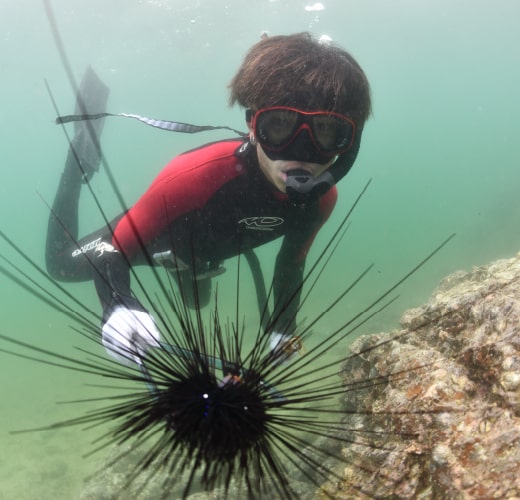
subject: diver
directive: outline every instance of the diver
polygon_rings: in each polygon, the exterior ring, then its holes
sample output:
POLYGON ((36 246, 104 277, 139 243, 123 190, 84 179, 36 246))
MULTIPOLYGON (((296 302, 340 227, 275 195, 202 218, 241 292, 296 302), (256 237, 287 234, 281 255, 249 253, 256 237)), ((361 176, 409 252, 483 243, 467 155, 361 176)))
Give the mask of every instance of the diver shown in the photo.
MULTIPOLYGON (((274 310, 269 328, 272 353, 285 352, 284 345, 293 344, 306 256, 315 237, 332 212, 337 198, 336 183, 350 170, 357 156, 364 124, 371 112, 370 88, 365 73, 350 54, 332 43, 318 40, 307 32, 292 35, 264 37, 250 49, 230 84, 230 105, 238 104, 245 109, 248 135, 211 143, 176 156, 159 174, 135 204, 97 232, 78 238, 78 213, 81 188, 99 168, 101 153, 99 143, 104 119, 75 123, 75 131, 49 219, 46 247, 46 263, 49 274, 59 282, 93 280, 103 308, 102 343, 110 354, 124 363, 130 359, 140 363, 140 357, 147 348, 158 344, 160 336, 153 318, 131 292, 130 266, 168 264, 187 304, 192 307, 203 307, 211 299, 211 279, 222 271, 225 260, 279 238, 283 238, 276 260, 273 281, 274 310)), ((79 114, 104 112, 109 91, 90 69, 83 79, 76 108, 79 114)))

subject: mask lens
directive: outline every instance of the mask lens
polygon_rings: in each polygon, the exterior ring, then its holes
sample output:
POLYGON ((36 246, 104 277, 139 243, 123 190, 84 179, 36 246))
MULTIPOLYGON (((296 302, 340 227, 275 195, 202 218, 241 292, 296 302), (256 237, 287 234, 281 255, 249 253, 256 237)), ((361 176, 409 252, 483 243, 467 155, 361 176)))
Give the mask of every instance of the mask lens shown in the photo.
POLYGON ((327 112, 305 112, 293 108, 276 107, 259 110, 253 118, 253 127, 257 138, 262 146, 273 151, 281 151, 288 147, 305 128, 308 132, 310 139, 321 155, 334 155, 348 150, 353 142, 354 130, 354 123, 348 118, 338 114, 327 112))
POLYGON ((312 116, 312 128, 315 140, 320 148, 325 152, 334 152, 346 149, 351 145, 353 134, 353 125, 348 121, 338 116, 322 114, 316 114, 312 116))
POLYGON ((280 109, 272 109, 264 111, 258 113, 256 120, 256 133, 258 138, 261 142, 269 147, 280 147, 291 140, 298 121, 298 114, 292 110, 280 109))

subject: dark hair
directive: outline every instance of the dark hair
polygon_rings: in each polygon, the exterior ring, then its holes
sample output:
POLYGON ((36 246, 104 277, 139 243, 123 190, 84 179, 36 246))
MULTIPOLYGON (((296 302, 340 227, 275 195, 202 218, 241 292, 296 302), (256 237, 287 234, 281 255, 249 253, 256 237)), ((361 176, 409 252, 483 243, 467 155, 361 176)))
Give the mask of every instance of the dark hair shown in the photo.
POLYGON ((321 110, 331 111, 351 116, 361 128, 371 113, 370 87, 365 74, 353 57, 343 49, 331 43, 318 41, 310 33, 299 33, 291 35, 266 37, 252 47, 246 55, 244 61, 229 85, 231 92, 229 101, 230 105, 238 104, 249 109, 256 110, 266 107, 281 105, 294 107, 308 111, 321 110))

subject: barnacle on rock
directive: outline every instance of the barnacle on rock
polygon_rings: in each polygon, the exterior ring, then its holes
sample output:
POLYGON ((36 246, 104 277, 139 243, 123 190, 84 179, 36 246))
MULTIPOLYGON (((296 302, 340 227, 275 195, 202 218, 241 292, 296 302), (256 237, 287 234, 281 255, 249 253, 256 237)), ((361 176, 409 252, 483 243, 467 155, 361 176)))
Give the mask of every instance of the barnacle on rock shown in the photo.
MULTIPOLYGON (((345 406, 351 407, 353 398, 357 408, 379 409, 388 417, 378 431, 387 431, 384 448, 376 453, 366 446, 364 454, 354 447, 343 448, 346 460, 358 460, 362 464, 355 475, 346 473, 343 483, 335 489, 329 488, 335 498, 358 498, 360 492, 368 498, 515 498, 520 492, 520 341, 520 256, 513 259, 501 260, 466 273, 458 272, 444 279, 428 304, 404 313, 402 320, 403 332, 380 333, 371 337, 358 339, 351 347, 351 353, 364 352, 362 364, 353 354, 343 366, 343 379, 352 383, 351 363, 356 366, 355 376, 359 380, 384 374, 387 382, 383 387, 366 388, 362 394, 345 393, 345 406), (367 344, 373 347, 366 352, 367 344), (381 348, 374 348, 380 342, 381 348)), ((359 425, 368 430, 379 415, 367 413, 359 425)), ((374 447, 380 444, 379 437, 373 440, 374 447)))

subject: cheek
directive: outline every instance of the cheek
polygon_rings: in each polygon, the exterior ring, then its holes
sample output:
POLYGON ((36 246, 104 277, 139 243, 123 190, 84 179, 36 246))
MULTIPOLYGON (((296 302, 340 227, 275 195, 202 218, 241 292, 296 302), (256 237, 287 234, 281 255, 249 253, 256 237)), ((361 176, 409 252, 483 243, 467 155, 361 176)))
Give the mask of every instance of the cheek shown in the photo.
POLYGON ((279 177, 279 173, 276 167, 276 163, 269 159, 265 153, 259 145, 257 145, 257 155, 260 168, 267 180, 276 187, 276 188, 285 193, 285 184, 283 180, 279 177))
POLYGON ((257 156, 260 168, 264 173, 266 175, 270 175, 271 170, 270 166, 270 161, 263 150, 260 145, 257 145, 256 148, 257 152, 257 156))
POLYGON ((329 164, 324 165, 317 171, 316 176, 320 175, 321 174, 327 170, 332 164, 333 163, 329 163, 329 164))
POLYGON ((317 174, 315 175, 319 175, 325 171, 334 164, 337 159, 337 157, 336 157, 328 163, 324 165, 320 166, 323 167, 319 169, 317 174))

